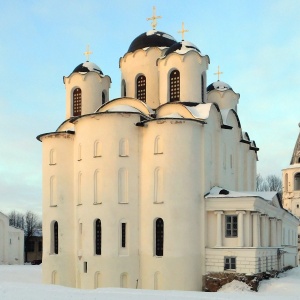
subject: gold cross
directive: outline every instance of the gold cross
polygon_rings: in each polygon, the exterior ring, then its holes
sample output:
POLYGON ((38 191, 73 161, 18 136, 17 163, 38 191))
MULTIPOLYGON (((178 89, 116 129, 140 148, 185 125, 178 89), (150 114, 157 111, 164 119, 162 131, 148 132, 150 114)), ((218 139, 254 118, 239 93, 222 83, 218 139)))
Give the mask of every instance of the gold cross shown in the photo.
POLYGON ((153 6, 153 16, 150 18, 145 19, 148 20, 146 21, 152 20, 151 25, 153 28, 153 30, 156 30, 157 22, 156 20, 162 18, 161 16, 156 16, 156 8, 157 7, 153 6))
POLYGON ((214 75, 218 75, 218 82, 220 78, 220 74, 223 74, 223 72, 220 72, 220 68, 218 65, 218 72, 214 73, 214 75))
POLYGON ((182 22, 182 30, 181 30, 177 32, 182 34, 182 42, 184 39, 184 33, 189 31, 190 30, 186 30, 184 27, 184 22, 182 22))
POLYGON ((90 54, 94 53, 90 51, 89 45, 88 44, 86 50, 83 54, 86 56, 86 60, 89 61, 90 54))

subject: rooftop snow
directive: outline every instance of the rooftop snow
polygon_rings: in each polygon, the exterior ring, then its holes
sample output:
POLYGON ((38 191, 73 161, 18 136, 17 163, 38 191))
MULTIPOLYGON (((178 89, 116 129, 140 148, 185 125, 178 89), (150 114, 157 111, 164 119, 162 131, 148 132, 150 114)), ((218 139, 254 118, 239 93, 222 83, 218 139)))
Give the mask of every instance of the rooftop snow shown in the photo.
POLYGON ((88 61, 85 62, 77 66, 73 71, 73 72, 77 72, 81 74, 84 74, 88 72, 96 72, 101 74, 102 76, 103 74, 103 73, 100 68, 100 67, 93 63, 88 61))
POLYGON ((159 31, 155 30, 151 30, 147 32, 146 33, 147 36, 155 35, 163 37, 171 40, 176 41, 173 36, 170 35, 166 33, 159 31))
POLYGON ((127 105, 118 105, 116 106, 115 106, 107 110, 109 112, 136 112, 140 113, 142 112, 137 109, 131 106, 127 105))
POLYGON ((230 85, 229 85, 226 83, 218 80, 218 81, 215 82, 211 84, 207 87, 207 92, 209 92, 213 90, 224 91, 229 90, 233 90, 230 85))
POLYGON ((255 197, 259 197, 266 200, 271 201, 277 193, 276 191, 268 192, 251 191, 247 192, 239 192, 227 190, 220 187, 215 186, 210 190, 209 194, 204 197, 207 198, 230 198, 255 197))

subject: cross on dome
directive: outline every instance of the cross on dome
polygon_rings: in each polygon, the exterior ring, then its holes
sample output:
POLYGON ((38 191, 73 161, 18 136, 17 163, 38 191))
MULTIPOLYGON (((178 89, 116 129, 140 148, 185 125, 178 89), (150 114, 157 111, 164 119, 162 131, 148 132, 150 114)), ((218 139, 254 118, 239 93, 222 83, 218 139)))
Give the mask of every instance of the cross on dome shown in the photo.
POLYGON ((185 32, 189 32, 189 30, 186 30, 184 27, 184 22, 182 22, 182 29, 179 31, 177 32, 182 34, 182 42, 184 39, 184 34, 185 32))
POLYGON ((86 50, 83 54, 86 56, 86 60, 89 61, 90 54, 94 53, 90 51, 89 45, 88 44, 86 50))
POLYGON ((153 13, 152 17, 146 19, 147 21, 152 20, 151 25, 154 31, 155 29, 156 31, 157 21, 155 20, 162 18, 161 16, 156 16, 156 8, 157 7, 153 6, 153 13))
POLYGON ((220 74, 223 74, 223 72, 220 72, 220 68, 218 64, 218 72, 214 73, 214 75, 218 75, 218 82, 220 78, 220 74))

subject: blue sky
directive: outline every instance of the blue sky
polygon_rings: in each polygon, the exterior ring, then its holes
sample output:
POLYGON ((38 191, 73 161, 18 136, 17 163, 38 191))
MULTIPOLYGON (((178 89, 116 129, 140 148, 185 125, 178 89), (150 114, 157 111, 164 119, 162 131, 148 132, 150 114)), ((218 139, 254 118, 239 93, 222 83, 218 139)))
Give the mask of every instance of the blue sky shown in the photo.
POLYGON ((219 64, 222 72, 221 80, 231 85, 235 92, 241 95, 238 110, 243 130, 247 132, 260 149, 259 153, 258 172, 264 176, 271 174, 281 175, 281 169, 288 166, 299 130, 300 115, 299 111, 300 77, 300 0, 264 0, 166 1, 132 0, 124 1, 114 0, 106 1, 51 0, 1 1, 0 8, 0 89, 1 116, 0 121, 0 211, 6 213, 14 209, 18 211, 33 210, 40 215, 42 206, 41 171, 41 158, 42 144, 35 139, 38 134, 55 130, 65 117, 65 91, 62 78, 70 74, 77 65, 85 61, 83 53, 88 43, 93 53, 89 60, 100 66, 103 72, 112 78, 110 98, 120 97, 120 73, 118 65, 119 58, 125 54, 132 40, 140 34, 151 29, 150 23, 145 20, 152 15, 152 5, 156 6, 158 15, 163 16, 158 22, 157 29, 173 35, 179 41, 182 36, 177 33, 183 21, 189 32, 185 34, 185 39, 197 45, 203 54, 209 55, 211 61, 208 72, 208 84, 217 80, 215 73, 219 64))

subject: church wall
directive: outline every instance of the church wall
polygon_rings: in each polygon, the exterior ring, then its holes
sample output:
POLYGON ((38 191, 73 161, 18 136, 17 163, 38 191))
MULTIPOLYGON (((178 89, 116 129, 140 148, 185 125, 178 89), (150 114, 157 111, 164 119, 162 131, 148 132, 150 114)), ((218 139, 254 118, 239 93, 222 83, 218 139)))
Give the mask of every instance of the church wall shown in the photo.
POLYGON ((20 229, 9 226, 8 233, 9 242, 8 245, 8 256, 9 254, 8 260, 8 264, 23 264, 24 262, 24 231, 20 229))
POLYGON ((11 265, 16 264, 24 264, 24 231, 20 229, 15 228, 9 225, 9 219, 7 216, 0 212, 0 264, 7 264, 11 265))
POLYGON ((81 118, 76 123, 76 133, 74 155, 78 155, 77 150, 78 145, 81 145, 81 160, 75 160, 74 177, 74 182, 78 181, 78 174, 81 174, 81 196, 78 195, 79 189, 75 187, 74 192, 76 204, 75 222, 77 279, 77 287, 92 288, 103 286, 119 287, 126 282, 127 287, 135 288, 138 272, 138 206, 139 197, 138 193, 139 179, 139 146, 138 129, 135 125, 139 120, 139 115, 133 114, 113 113, 81 118), (102 235, 101 240, 101 255, 95 255, 95 222, 97 218, 101 220, 102 235), (122 248, 121 241, 121 223, 126 223, 126 246, 122 248), (95 196, 95 172, 101 179, 98 184, 100 199, 95 196), (95 157, 95 141, 101 144, 100 151, 95 157), (87 265, 87 270, 83 269, 87 265))
POLYGON ((0 213, 0 264, 7 264, 8 262, 8 257, 7 259, 8 251, 8 229, 9 223, 8 219, 4 214, 0 213))
POLYGON ((73 114, 73 92, 76 88, 80 88, 82 93, 81 110, 81 115, 92 113, 96 111, 102 104, 102 92, 105 91, 108 102, 109 96, 110 80, 108 76, 102 77, 97 73, 93 72, 89 72, 83 75, 78 73, 73 73, 69 78, 65 78, 66 98, 66 119, 70 118, 73 114))
POLYGON ((203 194, 200 174, 205 162, 201 160, 201 137, 203 129, 201 124, 182 120, 160 120, 147 123, 142 130, 141 161, 141 185, 140 189, 141 197, 140 226, 140 250, 141 268, 142 288, 154 289, 155 275, 159 271, 160 289, 171 289, 175 287, 184 290, 201 290, 201 254, 201 233, 199 213, 201 198, 198 197, 203 194), (155 220, 161 217, 164 221, 164 247, 163 256, 155 256, 155 220), (159 167, 163 172, 163 202, 155 203, 154 193, 155 189, 154 179, 155 170, 159 167), (159 135, 163 143, 162 153, 154 155, 154 147, 155 139, 159 135))
POLYGON ((202 93, 201 80, 202 73, 206 72, 207 68, 207 63, 206 58, 201 57, 200 55, 195 52, 191 51, 183 56, 175 53, 168 55, 165 59, 158 60, 159 74, 159 95, 160 103, 162 104, 170 102, 170 87, 169 78, 171 71, 177 69, 180 73, 180 101, 198 102, 199 103, 203 101, 201 97, 202 93))
POLYGON ((73 230, 74 226, 73 220, 74 216, 73 185, 73 140, 74 136, 70 134, 57 134, 42 137, 43 147, 43 236, 43 282, 59 284, 72 287, 75 286, 74 251, 74 234, 73 230), (54 224, 55 220, 58 224, 58 254, 54 254, 54 224))
POLYGON ((156 61, 161 55, 162 51, 157 48, 150 48, 147 50, 138 50, 133 53, 127 53, 124 57, 120 59, 120 65, 122 77, 122 80, 125 80, 126 86, 126 95, 122 94, 121 96, 133 97, 136 98, 136 80, 139 75, 144 75, 146 78, 146 103, 150 108, 155 109, 161 104, 163 104, 159 102, 159 91, 158 78, 159 76, 156 61))

